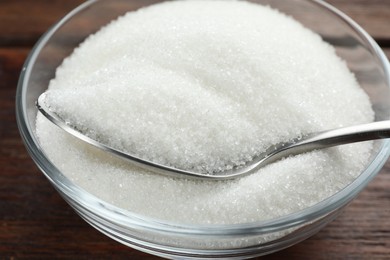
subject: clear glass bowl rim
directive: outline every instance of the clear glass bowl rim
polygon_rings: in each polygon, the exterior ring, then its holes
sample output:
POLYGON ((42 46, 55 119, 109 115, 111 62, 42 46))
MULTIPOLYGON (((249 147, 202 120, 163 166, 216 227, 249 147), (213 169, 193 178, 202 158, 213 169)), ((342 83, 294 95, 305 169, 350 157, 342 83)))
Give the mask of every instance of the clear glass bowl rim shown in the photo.
MULTIPOLYGON (((226 225, 188 225, 168 222, 143 216, 114 206, 90 194, 67 179, 47 158, 33 135, 34 130, 28 122, 26 99, 27 83, 31 74, 32 66, 35 62, 39 53, 54 33, 65 23, 81 11, 100 0, 89 0, 74 9, 46 32, 35 45, 27 58, 20 74, 16 95, 16 118, 20 133, 28 152, 37 165, 55 187, 63 193, 75 203, 104 218, 118 224, 132 228, 176 234, 213 236, 232 236, 271 233, 294 227, 317 219, 343 206, 353 199, 375 176, 380 170, 390 155, 390 140, 383 140, 379 152, 359 177, 346 187, 334 195, 312 206, 291 214, 274 219, 249 223, 226 225)), ((378 45, 362 28, 346 15, 334 7, 320 0, 306 0, 333 14, 353 29, 367 45, 372 53, 377 57, 385 73, 387 85, 390 85, 390 68, 388 60, 378 45)))

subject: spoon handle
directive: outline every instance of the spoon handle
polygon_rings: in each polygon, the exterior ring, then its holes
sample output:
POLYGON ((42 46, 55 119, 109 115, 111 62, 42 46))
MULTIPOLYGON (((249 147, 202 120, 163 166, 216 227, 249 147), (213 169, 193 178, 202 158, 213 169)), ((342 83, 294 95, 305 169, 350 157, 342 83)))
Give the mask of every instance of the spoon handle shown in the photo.
POLYGON ((371 140, 390 138, 390 119, 385 121, 381 121, 370 123, 346 127, 321 132, 307 135, 295 140, 275 146, 273 151, 267 151, 270 153, 270 157, 274 157, 271 161, 275 161, 288 156, 302 153, 318 149, 326 148, 334 146, 346 144, 371 140))

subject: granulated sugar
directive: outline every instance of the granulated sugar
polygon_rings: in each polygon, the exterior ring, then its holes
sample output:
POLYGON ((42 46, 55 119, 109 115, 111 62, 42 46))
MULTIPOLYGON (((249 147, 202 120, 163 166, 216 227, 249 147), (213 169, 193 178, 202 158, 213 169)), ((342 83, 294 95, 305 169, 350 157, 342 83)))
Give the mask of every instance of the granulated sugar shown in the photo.
MULTIPOLYGON (((369 100, 343 62, 336 56, 333 48, 322 41, 320 37, 290 18, 270 8, 239 1, 177 1, 157 5, 126 14, 87 39, 57 70, 56 78, 51 81, 48 92, 48 102, 57 112, 101 141, 151 160, 187 169, 201 169, 208 172, 222 170, 247 161, 271 145, 306 133, 373 121, 373 113, 369 100)), ((38 114, 37 133, 43 148, 55 165, 71 180, 89 192, 112 204, 149 217, 184 223, 244 223, 278 217, 310 206, 337 192, 357 177, 368 159, 371 148, 370 142, 326 149, 288 158, 268 166, 249 176, 240 179, 220 182, 173 179, 144 171, 76 140, 38 114)))

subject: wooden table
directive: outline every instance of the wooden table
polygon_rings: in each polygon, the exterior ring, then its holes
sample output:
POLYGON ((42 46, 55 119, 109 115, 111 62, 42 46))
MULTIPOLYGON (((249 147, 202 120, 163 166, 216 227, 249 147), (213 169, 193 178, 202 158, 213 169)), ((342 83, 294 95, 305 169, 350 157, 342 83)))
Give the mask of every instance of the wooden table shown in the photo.
MULTIPOLYGON (((62 199, 31 160, 25 149, 18 132, 15 120, 14 103, 17 80, 24 61, 31 48, 41 34, 66 13, 83 1, 79 0, 58 0, 54 1, 44 0, 0 0, 0 7, 0 259, 157 259, 159 258, 126 247, 106 237, 85 223, 62 199)), ((345 211, 341 216, 313 237, 299 244, 277 253, 264 257, 264 259, 390 259, 390 161, 375 179, 345 211)), ((329 2, 348 14, 367 30, 377 41, 389 57, 390 54, 390 0, 331 0, 329 2)))

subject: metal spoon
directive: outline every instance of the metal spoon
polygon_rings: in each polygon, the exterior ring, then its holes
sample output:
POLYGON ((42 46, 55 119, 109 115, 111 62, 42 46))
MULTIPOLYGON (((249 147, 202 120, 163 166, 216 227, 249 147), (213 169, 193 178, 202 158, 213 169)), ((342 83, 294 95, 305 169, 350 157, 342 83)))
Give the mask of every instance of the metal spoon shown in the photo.
POLYGON ((46 93, 42 93, 39 97, 36 103, 37 108, 46 118, 65 131, 91 145, 125 159, 136 165, 148 170, 173 177, 178 177, 195 179, 220 180, 232 179, 244 176, 254 172, 260 168, 286 157, 299 154, 318 149, 351 143, 386 138, 390 138, 390 120, 371 123, 347 127, 310 134, 271 146, 264 152, 255 157, 245 165, 232 168, 234 169, 209 174, 190 171, 164 165, 147 160, 121 151, 92 139, 80 132, 62 119, 62 118, 49 108, 45 102, 46 93))

